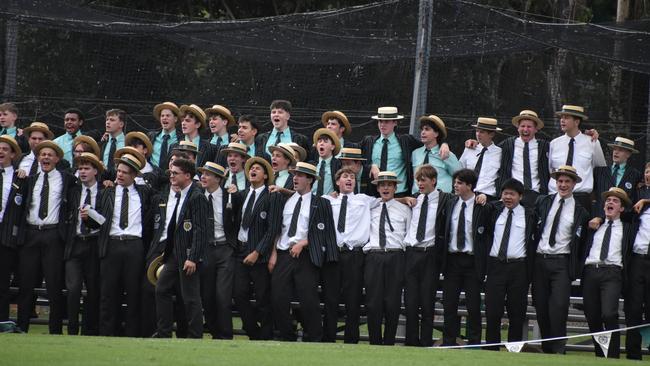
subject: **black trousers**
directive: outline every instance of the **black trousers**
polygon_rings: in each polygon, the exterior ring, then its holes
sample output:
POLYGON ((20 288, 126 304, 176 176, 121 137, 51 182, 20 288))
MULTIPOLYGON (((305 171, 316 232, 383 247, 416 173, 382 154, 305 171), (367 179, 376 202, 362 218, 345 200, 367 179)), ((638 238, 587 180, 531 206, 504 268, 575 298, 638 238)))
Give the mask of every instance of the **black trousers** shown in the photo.
MULTIPOLYGON (((536 200, 539 195, 539 193, 535 191, 531 190, 525 190, 521 202, 522 205, 527 208, 534 209, 536 200)), ((542 182, 540 182, 540 184, 545 184, 542 182)))
MULTIPOLYGON (((569 275, 569 255, 562 257, 545 258, 541 255, 537 254, 535 260, 532 288, 533 300, 536 309, 538 325, 539 325, 542 338, 562 337, 566 335, 566 327, 571 289, 571 281, 569 275)), ((542 342, 542 349, 544 353, 555 353, 564 354, 566 341, 564 340, 542 342)))
POLYGON ((323 328, 323 342, 335 342, 338 324, 338 308, 341 292, 341 279, 340 266, 338 262, 325 262, 320 270, 321 288, 322 301, 324 305, 323 328))
POLYGON ((475 259, 473 255, 457 253, 447 253, 447 262, 444 276, 443 291, 444 324, 443 339, 443 345, 448 346, 456 345, 456 340, 460 335, 460 318, 458 314, 458 306, 461 289, 465 291, 465 301, 468 314, 467 319, 467 340, 468 344, 479 344, 481 341, 482 326, 481 321, 481 301, 480 294, 482 282, 478 276, 475 264, 475 259))
POLYGON ((436 296, 439 280, 439 262, 432 246, 426 251, 419 251, 413 248, 407 247, 406 251, 405 266, 405 283, 404 296, 406 315, 406 339, 405 344, 408 346, 420 346, 429 347, 433 346, 433 328, 436 296))
MULTIPOLYGON (((157 331, 157 318, 155 292, 155 286, 151 284, 144 275, 142 279, 141 296, 141 333, 143 337, 150 337, 157 331)), ((176 338, 187 338, 188 334, 188 326, 184 308, 182 296, 180 296, 180 287, 176 286, 176 295, 174 303, 174 319, 176 323, 176 338)), ((150 262, 149 262, 145 268, 148 268, 150 262)))
MULTIPOLYGON (((591 332, 599 332, 605 330, 619 329, 618 318, 619 299, 622 293, 622 268, 618 267, 613 267, 597 268, 588 265, 584 267, 583 288, 584 312, 591 332)), ((610 343, 608 350, 608 358, 619 358, 620 354, 620 332, 612 332, 610 343)), ((593 340, 596 356, 600 357, 604 357, 602 350, 595 340, 593 340)))
POLYGON ((9 290, 10 289, 12 270, 18 258, 18 252, 13 248, 0 244, 0 322, 9 320, 9 307, 11 296, 9 290))
POLYGON ((121 317, 122 302, 123 296, 127 306, 125 320, 125 335, 131 337, 138 337, 140 333, 140 293, 144 267, 144 250, 141 238, 131 240, 109 240, 106 256, 100 259, 100 336, 114 336, 120 333, 118 329, 121 317))
POLYGON ((593 208, 593 204, 592 195, 591 193, 581 192, 573 192, 573 196, 576 201, 583 207, 584 207, 587 212, 591 215, 595 214, 596 211, 593 208))
MULTIPOLYGON (((501 343, 501 321, 504 311, 504 305, 507 310, 509 323, 508 330, 508 342, 519 341, 523 339, 523 326, 526 317, 527 299, 529 284, 525 260, 517 262, 502 262, 493 257, 489 257, 488 264, 485 298, 486 310, 486 343, 501 343)), ((498 347, 492 347, 493 350, 498 350, 498 347)))
MULTIPOLYGON (((629 268, 629 277, 627 278, 625 303, 626 323, 628 327, 650 322, 650 257, 633 254, 629 268)), ((641 348, 641 337, 639 329, 626 331, 626 351, 628 359, 642 359, 641 348)))
POLYGON ((370 344, 377 345, 394 345, 401 307, 402 290, 404 281, 405 256, 403 251, 395 251, 393 252, 370 252, 366 254, 364 272, 364 280, 366 291, 367 320, 370 344), (382 336, 382 320, 384 324, 384 331, 382 336))
POLYGON ((359 342, 359 327, 362 301, 363 297, 364 262, 365 258, 360 246, 353 251, 344 251, 340 253, 339 263, 342 281, 341 282, 341 287, 343 302, 345 306, 345 323, 344 342, 355 344, 359 342))
POLYGON ((311 262, 309 254, 305 248, 298 258, 291 258, 289 250, 283 251, 277 250, 277 261, 271 279, 271 299, 274 319, 282 340, 289 341, 296 341, 296 336, 292 324, 292 318, 290 314, 290 304, 294 287, 300 306, 300 312, 302 316, 302 322, 305 333, 302 341, 313 342, 318 342, 322 340, 323 332, 321 320, 318 290, 319 269, 311 262))
POLYGON ((197 262, 197 271, 191 275, 187 276, 179 264, 176 256, 173 252, 167 259, 161 272, 155 289, 157 317, 157 332, 159 337, 170 337, 173 329, 174 313, 174 295, 178 293, 177 290, 180 286, 180 294, 182 297, 188 325, 188 338, 202 338, 203 334, 203 317, 201 305, 200 280, 200 266, 197 262))
POLYGON ((251 266, 243 263, 245 256, 243 253, 235 256, 234 271, 234 283, 233 294, 235 305, 239 311, 242 322, 243 329, 251 340, 268 340, 273 338, 273 321, 271 309, 271 277, 266 263, 262 263, 258 262, 251 266), (254 305, 250 302, 252 296, 255 301, 254 305))
POLYGON ((68 334, 73 335, 79 334, 79 322, 80 302, 82 295, 82 289, 85 283, 87 293, 84 302, 82 335, 99 335, 99 292, 100 288, 98 248, 97 243, 97 237, 92 237, 86 238, 74 237, 74 244, 70 258, 65 263, 65 280, 67 292, 68 328, 68 334))
POLYGON ((234 266, 233 249, 230 245, 224 244, 218 245, 208 244, 206 248, 205 258, 201 265, 200 272, 200 276, 201 298, 207 325, 213 339, 233 339, 232 308, 234 274, 234 266))
POLYGON ((24 245, 19 251, 20 290, 17 301, 18 305, 18 326, 26 333, 29 329, 29 323, 35 301, 34 288, 40 286, 41 272, 45 278, 47 295, 49 302, 50 311, 48 324, 50 334, 62 334, 62 320, 64 313, 65 301, 62 292, 64 284, 64 263, 63 259, 64 245, 60 239, 56 228, 40 230, 29 228, 26 233, 26 240, 24 245))

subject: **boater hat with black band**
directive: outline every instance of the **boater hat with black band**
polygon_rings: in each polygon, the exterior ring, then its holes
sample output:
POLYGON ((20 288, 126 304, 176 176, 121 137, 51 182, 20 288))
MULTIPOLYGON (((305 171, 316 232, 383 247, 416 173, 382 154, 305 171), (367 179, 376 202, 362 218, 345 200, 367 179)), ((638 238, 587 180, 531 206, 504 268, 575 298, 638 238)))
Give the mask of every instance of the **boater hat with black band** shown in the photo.
POLYGON ((530 120, 534 122, 535 122, 537 129, 540 129, 544 127, 544 124, 542 120, 538 117, 537 113, 531 110, 522 110, 519 114, 519 115, 512 118, 512 124, 516 127, 518 127, 521 120, 530 120))
POLYGON ((200 173, 208 172, 220 177, 223 178, 225 177, 225 168, 219 164, 212 162, 206 162, 204 166, 197 169, 200 173))
POLYGON ((613 148, 614 147, 625 149, 635 154, 640 152, 635 148, 635 143, 633 140, 622 137, 618 136, 620 137, 616 137, 615 141, 613 143, 609 143, 608 146, 613 148))
POLYGON ((322 114, 321 120, 324 127, 327 127, 327 122, 331 119, 338 119, 345 128, 344 135, 348 136, 351 132, 351 126, 349 121, 346 115, 342 112, 334 110, 336 111, 328 111, 322 114))
POLYGON ((498 122, 496 119, 483 117, 478 117, 477 122, 477 123, 471 126, 475 128, 488 131, 492 131, 497 132, 502 130, 502 129, 498 127, 498 122))
POLYGON ((126 147, 119 149, 115 152, 114 161, 116 166, 120 163, 124 163, 133 168, 138 174, 146 164, 146 158, 136 149, 132 147, 126 147))
POLYGON ((389 106, 387 107, 379 107, 377 113, 378 114, 371 117, 371 118, 375 120, 400 120, 404 118, 404 116, 398 114, 398 110, 397 107, 389 106))
POLYGON ((565 115, 569 115, 577 117, 582 119, 583 120, 587 120, 588 116, 585 114, 584 109, 582 106, 567 105, 563 105, 561 110, 554 113, 558 116, 565 115))
POLYGON ((355 148, 342 148, 338 159, 341 160, 352 160, 365 161, 368 160, 364 158, 361 149, 355 148))
POLYGON ((250 182, 250 169, 253 164, 257 164, 261 165, 264 169, 267 176, 267 185, 271 186, 275 182, 275 178, 273 170, 271 165, 265 158, 255 156, 247 160, 245 164, 245 171, 246 177, 250 182))
POLYGON ((303 162, 300 162, 296 163, 296 167, 293 169, 289 169, 289 170, 292 174, 301 173, 311 176, 317 180, 320 179, 315 166, 311 164, 303 162))
POLYGON ((617 187, 612 187, 607 191, 603 192, 601 195, 603 200, 606 200, 608 197, 613 196, 618 197, 625 206, 630 206, 632 203, 626 192, 622 189, 617 187))
POLYGON ((401 180, 398 179, 397 174, 391 171, 382 171, 384 172, 379 172, 377 179, 372 181, 371 183, 375 185, 377 185, 382 182, 393 182, 397 184, 401 183, 401 180))

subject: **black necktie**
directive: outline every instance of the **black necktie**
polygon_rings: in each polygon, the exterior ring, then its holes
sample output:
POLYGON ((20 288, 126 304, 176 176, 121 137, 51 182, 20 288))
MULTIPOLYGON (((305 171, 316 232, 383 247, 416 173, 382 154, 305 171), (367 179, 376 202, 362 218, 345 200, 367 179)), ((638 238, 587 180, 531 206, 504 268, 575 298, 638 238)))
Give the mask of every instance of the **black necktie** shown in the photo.
POLYGON ((485 153, 488 150, 487 147, 483 147, 483 148, 479 154, 478 155, 477 154, 478 158, 477 162, 474 168, 475 173, 479 176, 481 171, 483 161, 485 153))
POLYGON ((4 176, 3 178, 4 173, 4 169, 2 168, 0 168, 0 211, 2 211, 2 200, 3 196, 4 186, 3 181, 4 183, 4 176))
POLYGON ((252 220, 252 212, 256 195, 256 190, 252 189, 244 212, 244 216, 242 224, 243 229, 248 229, 252 220))
POLYGON ((429 155, 431 150, 429 149, 425 149, 425 156, 422 164, 429 164, 429 155))
POLYGON ((283 132, 277 132, 276 136, 276 140, 274 145, 276 145, 276 146, 281 142, 281 138, 283 134, 283 132))
POLYGON ((509 210, 500 245, 497 258, 502 261, 505 261, 507 258, 507 253, 509 241, 512 222, 513 214, 513 210, 509 208, 509 210))
POLYGON ((176 227, 176 223, 177 213, 180 201, 181 194, 180 192, 176 192, 175 197, 176 201, 174 210, 171 218, 168 225, 167 230, 167 241, 169 242, 173 242, 173 239, 176 227))
POLYGON ((279 171, 275 171, 277 172, 274 172, 274 177, 276 181, 279 177, 279 171))
POLYGON ((612 174, 611 187, 615 187, 617 186, 618 174, 620 167, 618 164, 614 164, 613 170, 612 174))
POLYGON ((559 202, 559 206, 556 213, 552 224, 551 231, 549 239, 549 246, 554 247, 556 243, 556 236, 561 216, 562 211, 565 200, 562 197, 559 202))
POLYGON ((7 129, 5 128, 3 128, 0 133, 0 135, 3 135, 7 134, 7 129))
MULTIPOLYGON (((90 188, 86 188, 86 196, 84 200, 84 207, 89 206, 91 205, 91 201, 92 197, 90 188)), ((80 225, 80 232, 85 235, 89 233, 90 231, 83 220, 81 220, 80 225)))
POLYGON ((387 138, 383 138, 382 142, 383 142, 381 153, 380 167, 380 171, 387 171, 388 150, 388 140, 387 138))
POLYGON ((44 220, 48 216, 48 212, 49 186, 48 172, 44 172, 42 188, 41 193, 41 198, 38 215, 41 220, 44 220))
POLYGON ((294 208, 290 225, 288 233, 288 236, 291 237, 295 236, 297 229, 297 225, 300 212, 301 208, 302 196, 300 196, 294 208))
POLYGON ((323 159, 320 164, 319 175, 320 179, 318 180, 317 189, 317 196, 322 196, 324 192, 325 169, 325 167, 326 163, 323 159))
POLYGON ((532 187, 532 179, 530 162, 529 143, 525 141, 523 151, 523 158, 524 170, 523 174, 524 184, 524 188, 529 191, 532 187))
POLYGON ((416 240, 421 243, 425 237, 426 223, 428 211, 428 194, 425 194, 420 208, 420 212, 418 224, 416 234, 416 240))
POLYGON ((220 149, 221 145, 221 140, 220 136, 216 135, 215 134, 216 140, 216 144, 215 144, 217 149, 220 149))
POLYGON ((162 139, 163 139, 160 150, 159 167, 162 169, 166 170, 168 165, 167 160, 168 162, 168 152, 170 136, 169 134, 163 134, 162 139))
POLYGON ((337 227, 338 232, 342 233, 345 231, 346 223, 346 217, 347 205, 348 197, 347 195, 343 195, 340 209, 337 227))
POLYGON ((466 203, 462 202, 460 211, 458 219, 457 232, 457 248, 459 252, 463 251, 465 247, 465 215, 466 203))
POLYGON ((613 220, 608 220, 606 231, 605 231, 601 247, 600 256, 600 261, 603 262, 607 259, 608 255, 611 237, 613 220))
POLYGON ((123 192, 121 206, 119 227, 123 230, 125 230, 128 226, 129 204, 129 196, 128 189, 127 187, 123 187, 123 192))
POLYGON ((235 188, 236 186, 238 191, 238 187, 236 173, 232 173, 231 171, 232 176, 231 177, 231 184, 235 186, 235 188))
POLYGON ((36 157, 34 157, 34 160, 30 168, 30 170, 29 175, 32 176, 36 174, 38 167, 38 161, 36 157))
POLYGON ((115 154, 116 150, 116 140, 115 138, 111 138, 110 144, 109 153, 107 164, 108 169, 111 170, 114 168, 114 162, 113 158, 115 154))
POLYGON ((573 166, 574 148, 575 143, 575 139, 573 138, 571 138, 569 142, 569 148, 567 157, 565 165, 569 166, 573 166))
POLYGON ((386 231, 385 227, 386 221, 386 217, 388 216, 387 209, 385 201, 382 205, 382 208, 380 216, 379 231, 379 244, 382 249, 386 247, 386 231))

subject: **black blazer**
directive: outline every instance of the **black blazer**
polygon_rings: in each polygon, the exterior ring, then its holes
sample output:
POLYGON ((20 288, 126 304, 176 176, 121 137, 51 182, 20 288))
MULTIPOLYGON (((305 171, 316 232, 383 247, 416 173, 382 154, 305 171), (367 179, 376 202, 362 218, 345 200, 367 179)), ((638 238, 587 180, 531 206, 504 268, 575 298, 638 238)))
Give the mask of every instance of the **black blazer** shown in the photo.
POLYGON ((142 174, 142 177, 146 185, 151 189, 156 192, 160 191, 162 186, 166 183, 168 183, 168 178, 163 170, 149 162, 152 168, 152 171, 142 174))
MULTIPOLYGON (((196 158, 196 167, 203 167, 207 161, 216 162, 217 155, 217 151, 216 146, 211 144, 208 140, 201 138, 199 143, 198 150, 198 154, 196 158)), ((180 140, 184 139, 184 135, 180 134, 182 135, 177 135, 180 140)), ((178 145, 178 143, 172 145, 170 151, 178 145)))
MULTIPOLYGON (((612 187, 611 182, 612 181, 611 164, 605 167, 598 167, 594 168, 594 192, 596 197, 596 201, 594 209, 594 214, 600 217, 604 217, 604 201, 601 195, 603 192, 607 191, 612 187)), ((617 186, 625 191, 634 205, 638 199, 638 185, 643 182, 643 174, 635 168, 630 166, 628 161, 622 178, 617 186)))
MULTIPOLYGON (((333 184, 333 185, 336 189, 336 181, 335 176, 338 170, 341 169, 342 165, 341 161, 335 157, 332 157, 329 168, 330 170, 328 173, 326 170, 326 174, 330 173, 333 184)), ((318 155, 316 155, 316 159, 309 163, 315 166, 318 173, 318 168, 319 160, 318 155)), ((314 185, 316 185, 318 181, 314 181, 314 185)))
MULTIPOLYGON (((580 259, 586 242, 589 216, 587 210, 580 205, 576 200, 571 232, 574 233, 570 243, 569 266, 568 272, 570 280, 574 281, 581 272, 581 266, 580 259)), ((535 205, 535 212, 538 219, 537 232, 535 239, 534 249, 533 253, 536 253, 547 219, 554 220, 553 216, 549 218, 549 213, 556 195, 555 193, 549 195, 540 195, 537 199, 535 205)))
POLYGON ((322 266, 324 262, 337 262, 339 259, 339 249, 336 240, 336 228, 334 223, 332 209, 329 200, 312 194, 309 220, 308 239, 308 250, 310 258, 313 264, 318 267, 322 266))
MULTIPOLYGON (((71 171, 71 167, 69 162, 68 161, 64 159, 60 159, 55 168, 60 171, 69 173, 71 171)), ((26 150, 28 151, 27 153, 23 153, 19 162, 13 166, 17 169, 20 163, 29 153, 30 150, 26 150)), ((36 156, 35 155, 34 163, 38 164, 38 161, 36 156)), ((29 175, 29 171, 25 172, 29 175)))
MULTIPOLYGON (((411 161, 412 151, 422 146, 423 144, 412 136, 408 134, 404 134, 400 135, 396 134, 398 140, 402 151, 402 154, 406 170, 406 192, 410 193, 411 188, 413 185, 413 173, 411 161)), ((375 143, 380 137, 378 134, 374 136, 365 136, 359 144, 363 152, 367 165, 372 165, 373 148, 375 143)), ((368 189, 368 194, 370 195, 379 196, 375 186, 370 183, 370 177, 368 176, 368 181, 366 182, 368 189)))
MULTIPOLYGON (((77 225, 79 221, 78 213, 81 206, 81 201, 82 189, 86 188, 79 182, 71 187, 68 193, 67 222, 68 222, 65 248, 64 253, 64 259, 66 260, 70 258, 74 248, 77 225)), ((97 195, 93 207, 97 208, 99 202, 101 202, 101 199, 104 189, 102 182, 97 181, 97 195)))
MULTIPOLYGON (((474 204, 472 215, 472 228, 476 274, 478 280, 483 281, 485 276, 486 270, 485 266, 489 242, 488 210, 485 206, 474 204)), ((444 210, 445 227, 444 236, 444 248, 442 258, 442 268, 443 274, 446 270, 446 262, 447 254, 452 235, 452 228, 453 211, 454 207, 460 198, 457 195, 452 198, 447 200, 444 210)))
MULTIPOLYGON (((116 187, 109 187, 104 190, 97 210, 106 220, 100 229, 98 241, 99 251, 99 257, 102 258, 106 255, 108 247, 110 231, 112 224, 116 191, 116 187)), ((134 185, 135 188, 140 198, 141 204, 142 240, 146 253, 148 248, 147 246, 151 239, 152 217, 152 200, 151 191, 146 185, 134 185)), ((89 220, 87 224, 90 228, 97 228, 100 226, 92 220, 89 220)))
MULTIPOLYGON (((64 171, 60 171, 63 187, 61 195, 61 200, 59 212, 59 221, 57 230, 60 240, 66 240, 67 230, 67 226, 68 194, 69 189, 76 184, 76 177, 64 171)), ((33 195, 34 187, 38 178, 41 173, 40 173, 27 177, 25 198, 26 197, 20 228, 18 232, 18 241, 19 245, 23 244, 25 240, 25 236, 27 221, 27 217, 29 214, 29 209, 33 195)))
MULTIPOLYGON (((270 155, 266 151, 266 144, 272 131, 268 131, 261 134, 256 137, 256 143, 255 141, 256 149, 256 156, 263 156, 258 154, 260 151, 270 161, 270 155)), ((295 128, 290 128, 291 136, 293 142, 301 146, 308 154, 311 150, 311 144, 308 138, 304 135, 296 132, 295 128)))
MULTIPOLYGON (((248 239, 245 250, 242 254, 245 256, 256 250, 259 254, 258 263, 264 263, 268 262, 275 240, 280 231, 282 223, 282 210, 284 203, 284 198, 282 194, 278 193, 270 193, 266 187, 259 195, 252 210, 252 217, 248 233, 248 239)), ((234 194, 239 196, 238 200, 243 207, 249 191, 240 191, 234 194)), ((245 207, 242 208, 236 212, 236 220, 238 227, 241 223, 244 215, 245 207)))
MULTIPOLYGON (((238 211, 242 209, 241 195, 229 193, 226 189, 221 189, 222 193, 222 205, 223 225, 227 243, 233 248, 237 248, 237 241, 239 229, 239 223, 237 220, 239 213, 238 211), (228 205, 229 199, 230 201, 230 205, 228 205)), ((208 205, 209 209, 208 220, 208 226, 207 230, 208 234, 208 243, 213 240, 214 227, 215 223, 214 210, 208 205)), ((204 195, 206 190, 202 189, 204 195)))
MULTIPOLYGON (((497 194, 498 198, 500 195, 501 187, 504 182, 512 177, 512 166, 513 162, 516 136, 512 136, 507 138, 497 145, 502 148, 501 161, 500 168, 496 184, 497 194)), ((540 182, 539 194, 548 194, 548 182, 550 177, 548 160, 549 145, 548 141, 541 139, 537 139, 538 146, 537 165, 537 171, 540 182)))
POLYGON ((4 214, 0 226, 0 245, 13 248, 17 247, 17 240, 19 229, 26 205, 25 201, 27 185, 27 178, 18 178, 15 169, 14 171, 10 192, 7 201, 4 214))
MULTIPOLYGON (((629 222, 621 221, 623 226, 622 244, 621 252, 622 254, 623 269, 622 273, 623 277, 623 294, 625 286, 628 268, 632 254, 632 250, 637 230, 635 224, 629 222)), ((581 255, 581 265, 584 265, 587 258, 593 245, 594 236, 597 230, 588 229, 588 235, 584 249, 581 255)), ((581 271, 581 277, 584 281, 584 271, 581 271)), ((601 224, 606 226, 606 221, 601 224)))

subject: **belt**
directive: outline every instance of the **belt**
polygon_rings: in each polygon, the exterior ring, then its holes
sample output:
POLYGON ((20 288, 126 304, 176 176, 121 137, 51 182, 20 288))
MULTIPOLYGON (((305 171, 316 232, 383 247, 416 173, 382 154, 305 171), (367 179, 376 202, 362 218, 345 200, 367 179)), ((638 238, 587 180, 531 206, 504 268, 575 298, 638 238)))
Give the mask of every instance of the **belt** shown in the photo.
POLYGON ((559 259, 566 258, 570 255, 566 254, 553 254, 537 253, 537 256, 539 256, 545 259, 559 259))
POLYGON ((240 246, 245 247, 247 246, 247 242, 245 242, 237 240, 237 244, 240 246))
POLYGON ((588 268, 593 268, 597 269, 602 268, 616 268, 620 269, 621 267, 617 265, 612 264, 608 264, 596 263, 594 264, 586 264, 585 267, 588 268))
POLYGON ((384 249, 378 248, 372 248, 374 249, 370 249, 366 252, 371 253, 379 253, 398 252, 403 252, 403 249, 399 248, 382 248, 384 249))
POLYGON ((342 247, 339 247, 339 252, 343 253, 350 252, 362 252, 362 247, 360 246, 355 247, 351 248, 344 244, 342 247))
POLYGON ((471 252, 448 252, 449 255, 456 256, 460 256, 464 255, 468 256, 472 256, 475 255, 471 252))
POLYGON ((288 249, 276 249, 276 252, 279 253, 288 253, 290 252, 290 248, 288 249))
POLYGON ((215 247, 220 246, 226 245, 228 244, 227 241, 211 241, 213 242, 209 242, 208 244, 215 247))
POLYGON ((497 257, 489 257, 492 259, 500 263, 507 264, 507 263, 511 263, 524 262, 526 258, 525 257, 513 258, 507 258, 502 260, 497 257))
POLYGON ((98 234, 94 234, 89 235, 77 235, 75 238, 76 240, 85 241, 93 240, 98 238, 98 234))
POLYGON ((51 224, 37 225, 27 224, 27 228, 29 229, 38 230, 45 230, 54 229, 58 227, 58 224, 51 224))
POLYGON ((406 251, 425 252, 434 250, 434 246, 421 247, 407 246, 406 249, 406 251))
POLYGON ((142 238, 134 235, 115 235, 113 236, 109 236, 110 240, 124 241, 135 240, 139 240, 142 238))
POLYGON ((632 254, 634 258, 635 257, 646 260, 650 260, 650 255, 646 254, 642 254, 633 252, 632 254))

